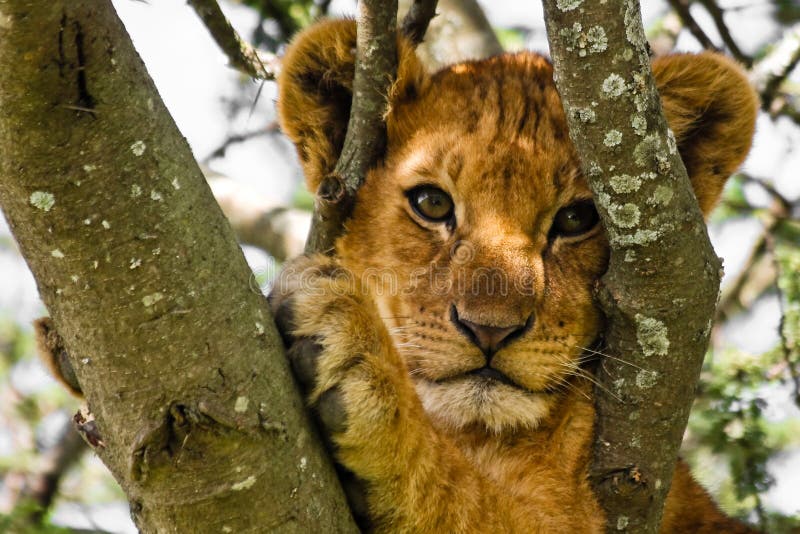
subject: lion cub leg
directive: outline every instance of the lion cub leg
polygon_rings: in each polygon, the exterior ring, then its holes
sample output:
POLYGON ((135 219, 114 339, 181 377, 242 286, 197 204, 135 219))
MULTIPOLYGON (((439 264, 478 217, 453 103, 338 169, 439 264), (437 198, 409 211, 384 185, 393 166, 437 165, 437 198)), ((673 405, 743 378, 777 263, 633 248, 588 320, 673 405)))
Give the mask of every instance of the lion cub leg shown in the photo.
POLYGON ((351 274, 329 259, 318 256, 296 260, 287 267, 277 281, 269 299, 288 348, 288 354, 296 377, 305 390, 337 461, 361 482, 372 527, 383 531, 446 532, 476 532, 491 522, 492 515, 501 516, 495 491, 474 470, 454 445, 438 434, 427 419, 405 368, 374 305, 351 274))

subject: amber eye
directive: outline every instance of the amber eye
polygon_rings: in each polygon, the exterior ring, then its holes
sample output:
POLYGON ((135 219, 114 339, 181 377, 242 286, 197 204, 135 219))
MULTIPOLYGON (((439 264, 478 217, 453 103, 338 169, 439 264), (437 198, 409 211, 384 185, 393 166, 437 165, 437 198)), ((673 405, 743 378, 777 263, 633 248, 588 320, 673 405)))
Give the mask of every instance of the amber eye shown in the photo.
POLYGON ((431 222, 445 222, 452 218, 454 208, 454 204, 452 198, 442 190, 432 186, 422 186, 409 190, 407 194, 412 209, 421 217, 431 222))
POLYGON ((555 216, 549 234, 551 238, 559 236, 564 237, 574 237, 585 233, 594 228, 597 224, 599 220, 599 216, 591 200, 585 200, 570 205, 559 210, 555 216))

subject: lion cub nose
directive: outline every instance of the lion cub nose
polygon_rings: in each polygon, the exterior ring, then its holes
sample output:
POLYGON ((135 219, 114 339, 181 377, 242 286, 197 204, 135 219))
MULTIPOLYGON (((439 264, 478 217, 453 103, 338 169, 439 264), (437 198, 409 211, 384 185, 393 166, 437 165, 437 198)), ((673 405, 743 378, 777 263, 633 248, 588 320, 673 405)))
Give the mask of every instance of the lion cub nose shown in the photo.
POLYGON ((459 317, 455 305, 451 311, 451 318, 457 329, 469 338, 489 358, 502 347, 520 336, 529 329, 532 323, 532 316, 523 324, 512 325, 505 327, 499 327, 480 324, 459 317))

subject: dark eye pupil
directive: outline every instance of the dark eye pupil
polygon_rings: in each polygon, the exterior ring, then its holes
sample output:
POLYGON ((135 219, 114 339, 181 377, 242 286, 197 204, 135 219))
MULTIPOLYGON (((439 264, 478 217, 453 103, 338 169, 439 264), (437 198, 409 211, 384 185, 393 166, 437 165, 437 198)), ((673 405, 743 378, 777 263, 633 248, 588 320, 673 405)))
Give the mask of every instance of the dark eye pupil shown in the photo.
POLYGON ((409 194, 409 200, 413 209, 422 217, 433 222, 439 222, 447 220, 452 216, 453 206, 453 202, 449 195, 443 191, 437 188, 429 186, 424 186, 412 190, 409 194))
POLYGON ((599 217, 591 201, 582 201, 563 208, 556 215, 550 232, 551 237, 560 236, 575 236, 585 233, 594 228, 599 220, 599 217))
POLYGON ((562 223, 564 227, 568 229, 572 228, 576 228, 580 227, 582 221, 579 214, 573 209, 567 209, 562 216, 562 223))

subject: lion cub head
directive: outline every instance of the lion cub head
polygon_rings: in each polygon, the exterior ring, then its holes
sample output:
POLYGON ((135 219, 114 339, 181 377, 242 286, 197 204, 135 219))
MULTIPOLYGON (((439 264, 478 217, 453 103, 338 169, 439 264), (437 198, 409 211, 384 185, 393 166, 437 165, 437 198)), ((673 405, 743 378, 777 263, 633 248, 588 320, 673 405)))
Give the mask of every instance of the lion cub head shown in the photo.
MULTIPOLYGON (((593 287, 608 265, 608 243, 571 142, 549 61, 536 54, 523 53, 456 65, 428 76, 409 45, 400 39, 398 81, 393 87, 387 119, 388 143, 383 163, 370 173, 358 197, 354 214, 336 248, 342 263, 369 288, 404 360, 428 414, 441 424, 457 428, 480 426, 494 432, 538 425, 569 388, 599 339, 603 319, 592 298, 593 287)), ((749 148, 755 115, 755 99, 743 75, 731 61, 713 54, 660 57, 653 65, 664 107, 703 212, 708 213, 718 198, 727 176, 740 164, 749 148)), ((314 26, 299 37, 286 53, 280 81, 279 112, 283 129, 296 146, 311 192, 334 167, 342 146, 350 108, 356 32, 353 21, 329 21, 314 26)))

